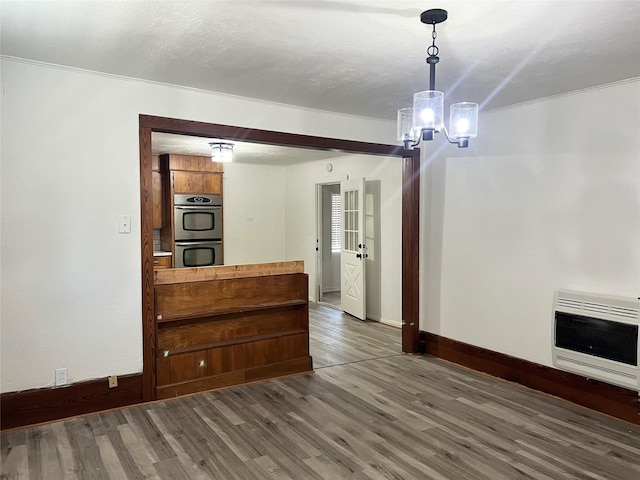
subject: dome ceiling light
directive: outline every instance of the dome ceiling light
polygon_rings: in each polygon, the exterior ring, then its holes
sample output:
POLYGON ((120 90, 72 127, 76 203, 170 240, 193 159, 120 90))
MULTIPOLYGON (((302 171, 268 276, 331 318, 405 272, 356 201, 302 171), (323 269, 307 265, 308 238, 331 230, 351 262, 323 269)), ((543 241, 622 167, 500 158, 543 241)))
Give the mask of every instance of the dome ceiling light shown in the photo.
POLYGON ((208 144, 211 148, 211 158, 213 162, 223 163, 227 163, 232 162, 233 158, 233 150, 234 144, 229 142, 220 141, 216 141, 208 144))

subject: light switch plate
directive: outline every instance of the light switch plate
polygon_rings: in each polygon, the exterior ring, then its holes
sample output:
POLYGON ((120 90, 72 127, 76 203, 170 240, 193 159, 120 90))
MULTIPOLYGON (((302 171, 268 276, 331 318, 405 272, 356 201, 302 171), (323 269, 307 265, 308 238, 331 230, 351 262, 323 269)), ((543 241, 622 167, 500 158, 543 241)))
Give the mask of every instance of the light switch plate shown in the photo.
POLYGON ((118 232, 121 233, 130 233, 131 231, 131 216, 129 215, 120 215, 118 218, 118 232))

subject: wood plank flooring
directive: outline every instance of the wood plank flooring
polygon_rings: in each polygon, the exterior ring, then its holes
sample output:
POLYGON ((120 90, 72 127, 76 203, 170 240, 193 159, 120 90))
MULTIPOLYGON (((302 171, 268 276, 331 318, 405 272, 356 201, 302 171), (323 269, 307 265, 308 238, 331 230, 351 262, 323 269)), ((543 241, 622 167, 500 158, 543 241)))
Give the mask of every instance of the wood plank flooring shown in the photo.
POLYGON ((341 309, 341 292, 327 292, 322 294, 322 300, 321 304, 325 304, 339 310, 341 309))
POLYGON ((314 369, 341 364, 395 355, 399 355, 401 351, 401 330, 390 326, 371 321, 362 321, 351 316, 330 308, 310 303, 309 317, 310 325, 310 353, 313 358, 314 369))
POLYGON ((477 480, 548 479, 640 479, 640 428, 513 385, 431 358, 400 354, 400 331, 388 326, 358 320, 326 307, 311 306, 311 344, 317 372, 196 395, 1 433, 2 479, 296 479, 472 479, 477 480))

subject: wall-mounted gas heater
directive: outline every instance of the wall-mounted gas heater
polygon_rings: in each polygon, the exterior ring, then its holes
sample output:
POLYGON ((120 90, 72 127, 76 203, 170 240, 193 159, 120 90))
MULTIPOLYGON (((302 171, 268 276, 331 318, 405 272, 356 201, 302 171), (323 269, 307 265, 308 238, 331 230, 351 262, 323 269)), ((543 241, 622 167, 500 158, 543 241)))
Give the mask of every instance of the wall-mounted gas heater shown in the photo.
POLYGON ((557 290, 554 295, 553 310, 553 365, 560 369, 634 390, 640 391, 640 347, 638 338, 640 323, 640 299, 601 295, 567 290, 557 290))

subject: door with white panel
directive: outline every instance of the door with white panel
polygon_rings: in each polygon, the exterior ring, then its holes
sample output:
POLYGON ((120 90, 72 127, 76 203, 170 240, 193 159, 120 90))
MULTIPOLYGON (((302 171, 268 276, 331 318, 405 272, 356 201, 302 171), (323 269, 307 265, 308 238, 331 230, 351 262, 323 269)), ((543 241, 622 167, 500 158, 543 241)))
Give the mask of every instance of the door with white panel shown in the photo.
POLYGON ((364 195, 365 191, 365 178, 359 178, 341 182, 342 202, 342 239, 341 262, 341 303, 343 311, 363 320, 366 318, 365 272, 366 247, 364 243, 365 235, 364 195))

